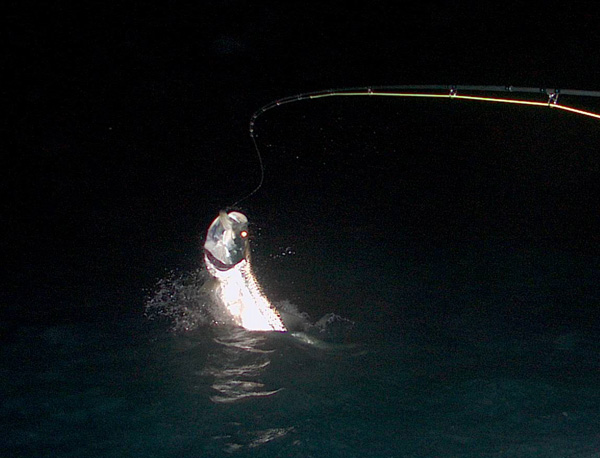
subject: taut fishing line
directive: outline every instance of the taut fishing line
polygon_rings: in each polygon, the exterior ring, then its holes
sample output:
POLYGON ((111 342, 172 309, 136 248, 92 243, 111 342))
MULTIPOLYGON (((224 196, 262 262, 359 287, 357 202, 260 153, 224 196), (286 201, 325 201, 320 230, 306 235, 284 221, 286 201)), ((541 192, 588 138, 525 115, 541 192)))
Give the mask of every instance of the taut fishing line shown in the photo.
POLYGON ((255 128, 256 121, 265 112, 280 106, 299 101, 330 97, 357 97, 361 96, 378 97, 433 98, 511 104, 557 109, 600 120, 600 113, 589 111, 557 103, 560 97, 583 97, 600 98, 600 91, 502 86, 444 85, 397 85, 393 86, 362 87, 330 89, 299 94, 273 101, 259 108, 252 116, 249 123, 249 133, 257 155, 260 172, 258 185, 248 194, 235 202, 231 207, 235 207, 241 202, 249 198, 261 189, 265 174, 262 156, 258 143, 255 128), (511 93, 512 97, 490 97, 476 94, 485 93, 511 93), (519 94, 535 94, 544 100, 532 100, 528 98, 515 98, 519 94))

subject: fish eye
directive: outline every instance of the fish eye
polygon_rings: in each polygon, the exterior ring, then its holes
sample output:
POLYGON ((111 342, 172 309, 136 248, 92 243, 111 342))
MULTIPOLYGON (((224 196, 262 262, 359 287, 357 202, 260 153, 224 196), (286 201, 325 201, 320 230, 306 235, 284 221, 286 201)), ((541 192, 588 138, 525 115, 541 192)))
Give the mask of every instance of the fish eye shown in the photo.
POLYGON ((245 231, 241 231, 240 234, 241 238, 246 238, 248 236, 248 232, 244 230, 245 231))

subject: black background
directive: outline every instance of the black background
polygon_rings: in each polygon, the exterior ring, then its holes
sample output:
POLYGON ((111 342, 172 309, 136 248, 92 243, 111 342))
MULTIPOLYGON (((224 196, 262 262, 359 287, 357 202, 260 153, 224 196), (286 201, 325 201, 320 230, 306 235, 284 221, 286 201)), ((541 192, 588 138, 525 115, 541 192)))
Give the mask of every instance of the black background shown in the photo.
MULTIPOLYGON (((595 14, 575 6, 562 10, 524 8, 520 4, 474 5, 458 2, 422 2, 418 5, 399 2, 256 2, 234 1, 180 3, 128 2, 124 3, 56 1, 41 5, 36 2, 15 2, 4 7, 4 75, 5 138, 2 159, 2 248, 5 258, 1 302, 3 316, 17 321, 88 319, 100 307, 103 313, 140 312, 144 292, 167 267, 195 263, 199 238, 218 210, 248 193, 258 182, 257 163, 246 129, 252 112, 267 102, 285 96, 324 88, 393 84, 486 84, 597 90, 600 79, 600 29, 595 14)), ((410 104, 411 122, 393 100, 375 106, 358 101, 303 105, 259 118, 267 170, 264 190, 241 207, 263 218, 283 201, 302 224, 302 209, 320 206, 310 198, 348 187, 346 198, 325 203, 346 209, 340 217, 344 224, 353 224, 351 202, 364 207, 374 200, 373 215, 378 215, 398 199, 419 203, 410 218, 415 234, 426 228, 436 234, 569 239, 568 246, 588 252, 596 246, 599 160, 593 149, 594 121, 556 117, 549 126, 532 114, 524 115, 515 134, 518 144, 544 142, 545 158, 520 156, 508 164, 499 160, 507 154, 499 147, 485 159, 475 153, 444 162, 434 153, 411 163, 411 150, 395 151, 394 168, 385 162, 375 176, 362 166, 373 152, 359 150, 343 164, 333 152, 336 170, 313 161, 305 166, 315 173, 301 175, 296 165, 274 159, 272 144, 293 152, 322 125, 346 128, 332 152, 366 139, 365 121, 380 127, 377 139, 385 144, 428 139, 433 150, 445 136, 430 137, 423 123, 437 108, 427 108, 420 123, 411 115, 420 109, 410 104), (407 184, 401 196, 377 187, 375 177, 407 184), (335 181, 339 170, 352 171, 366 189, 335 181), (463 218, 431 219, 453 205, 464 206, 463 218), (577 122, 587 136, 576 161, 570 161, 579 138, 577 122), (388 126, 398 122, 411 124, 398 139, 388 126), (531 223, 546 218, 543 230, 531 223), (492 209, 500 194, 507 199, 492 209), (442 180, 445 192, 434 190, 442 180), (488 197, 480 192, 488 182, 488 197), (511 204, 515 212, 501 214, 511 204), (304 207, 296 202, 305 193, 304 207), (286 132, 286 118, 294 128, 286 132), (292 142, 282 147, 282 138, 292 142)), ((478 145, 477 125, 461 125, 459 113, 447 131, 472 132, 471 145, 478 145)), ((509 115, 497 129, 516 125, 509 115)), ((487 136, 481 150, 499 144, 487 136)), ((483 110, 467 117, 497 116, 483 110)), ((322 141, 336 137, 327 130, 322 141)), ((461 149, 449 143, 445 152, 461 149)))

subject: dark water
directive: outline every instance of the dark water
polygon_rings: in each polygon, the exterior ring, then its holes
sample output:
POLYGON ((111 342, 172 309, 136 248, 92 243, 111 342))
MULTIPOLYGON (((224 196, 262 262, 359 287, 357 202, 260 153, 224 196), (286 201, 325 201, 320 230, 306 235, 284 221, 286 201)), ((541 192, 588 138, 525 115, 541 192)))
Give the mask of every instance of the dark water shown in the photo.
POLYGON ((260 193, 240 205, 252 223, 253 266, 269 298, 294 315, 305 334, 252 333, 218 324, 219 312, 200 289, 205 278, 198 258, 201 237, 225 198, 256 179, 256 158, 249 152, 228 158, 171 164, 167 175, 155 162, 124 163, 131 174, 140 166, 139 184, 119 177, 136 192, 108 191, 102 204, 86 206, 64 190, 58 212, 44 217, 42 228, 52 233, 27 251, 34 225, 13 247, 28 268, 6 277, 14 280, 4 293, 7 303, 0 350, 0 456, 303 457, 600 457, 600 387, 598 214, 598 125, 550 114, 543 116, 518 111, 456 111, 411 104, 403 113, 393 104, 361 104, 309 105, 260 120, 266 179, 260 193), (205 171, 225 170, 214 177, 205 171))
MULTIPOLYGON (((324 262, 322 268, 338 267, 321 289, 307 294, 314 301, 305 308, 321 309, 319 302, 336 305, 331 311, 354 320, 354 327, 341 334, 324 334, 310 342, 287 334, 250 332, 206 323, 206 312, 199 312, 194 330, 167 331, 181 315, 164 322, 135 315, 115 321, 20 327, 2 347, 2 456, 277 456, 404 457, 421 456, 594 457, 600 453, 599 347, 596 324, 582 317, 590 306, 597 306, 598 265, 589 258, 574 259, 563 253, 499 243, 469 243, 459 247, 405 246, 405 259, 373 265, 375 249, 361 251, 343 262, 324 262), (337 292, 335 298, 327 297, 330 289, 337 292)), ((301 250, 296 262, 318 255, 301 250)), ((299 286, 306 273, 291 269, 299 286)))

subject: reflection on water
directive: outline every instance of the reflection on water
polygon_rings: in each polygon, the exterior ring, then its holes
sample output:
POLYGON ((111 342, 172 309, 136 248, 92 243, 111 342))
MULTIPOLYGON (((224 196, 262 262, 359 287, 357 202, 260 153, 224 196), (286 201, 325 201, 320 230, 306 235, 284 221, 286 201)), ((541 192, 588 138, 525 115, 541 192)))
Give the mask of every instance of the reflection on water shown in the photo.
POLYGON ((272 363, 270 357, 274 350, 264 349, 267 338, 267 334, 247 331, 241 328, 229 328, 226 334, 222 333, 213 339, 218 345, 213 353, 209 355, 207 363, 201 374, 213 377, 212 387, 218 394, 209 397, 214 403, 230 403, 248 398, 271 396, 281 390, 281 388, 269 389, 261 381, 261 376, 266 368, 272 363))
POLYGON ((242 327, 215 327, 211 346, 204 368, 199 374, 204 377, 208 377, 212 393, 209 397, 221 417, 230 419, 220 429, 218 434, 211 436, 210 448, 220 453, 235 454, 245 451, 255 453, 259 448, 271 447, 273 443, 285 446, 288 442, 279 442, 295 432, 295 428, 286 421, 272 415, 272 404, 266 400, 282 390, 281 383, 286 383, 279 379, 280 386, 270 386, 266 380, 273 378, 268 375, 274 355, 279 354, 273 347, 281 340, 271 333, 245 331, 242 327))
POLYGON ((255 432, 256 439, 249 443, 249 448, 254 448, 265 444, 273 440, 283 437, 295 429, 292 427, 288 427, 286 428, 273 428, 261 431, 255 432))

